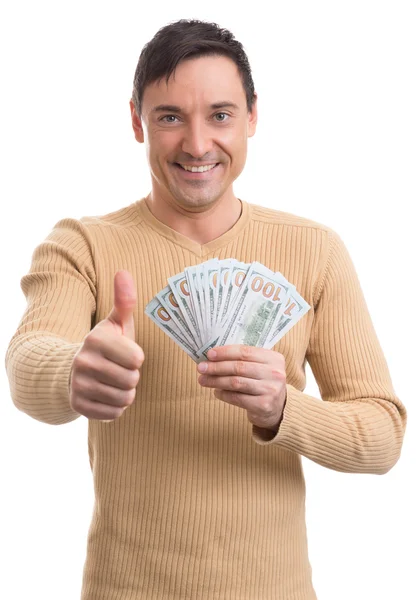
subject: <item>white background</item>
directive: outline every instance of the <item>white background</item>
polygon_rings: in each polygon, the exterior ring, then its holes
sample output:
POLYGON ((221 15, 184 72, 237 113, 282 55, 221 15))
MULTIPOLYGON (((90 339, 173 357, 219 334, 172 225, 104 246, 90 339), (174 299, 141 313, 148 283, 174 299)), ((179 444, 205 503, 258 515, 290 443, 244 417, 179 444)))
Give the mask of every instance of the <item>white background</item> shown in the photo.
MULTIPOLYGON (((232 30, 249 55, 259 99, 259 127, 250 142, 247 166, 234 189, 246 201, 298 214, 330 226, 340 234, 353 258, 396 391, 408 409, 409 422, 400 462, 384 476, 335 473, 303 458, 307 485, 307 523, 313 579, 319 600, 410 600, 416 598, 416 424, 415 352, 417 331, 415 306, 417 165, 416 8, 415 1, 329 1, 257 2, 247 6, 237 1, 155 3, 91 1, 10 1, 0 16, 1 94, 1 229, 2 309, 1 348, 5 351, 26 306, 19 279, 28 271, 33 251, 60 218, 105 214, 139 199, 150 190, 144 147, 135 142, 130 123, 129 101, 135 67, 141 48, 161 26, 183 17, 214 21, 232 30)), ((10 600, 72 600, 79 598, 87 535, 93 504, 93 488, 87 453, 87 420, 83 417, 70 424, 56 427, 37 422, 17 410, 11 401, 5 369, 0 374, 1 398, 0 440, 1 462, 1 564, 0 597, 10 600)), ((309 368, 306 393, 320 396, 309 368)))

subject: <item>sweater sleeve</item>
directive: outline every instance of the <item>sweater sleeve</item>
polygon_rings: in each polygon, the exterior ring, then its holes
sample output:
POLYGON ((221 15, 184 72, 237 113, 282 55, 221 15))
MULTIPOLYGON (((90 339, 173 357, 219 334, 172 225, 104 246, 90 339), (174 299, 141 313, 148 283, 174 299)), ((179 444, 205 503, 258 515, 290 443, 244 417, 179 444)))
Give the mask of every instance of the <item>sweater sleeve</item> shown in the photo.
POLYGON ((79 415, 69 407, 69 380, 73 358, 80 347, 85 336, 90 331, 96 304, 96 281, 91 242, 87 229, 81 220, 63 219, 57 223, 50 234, 34 251, 30 270, 21 280, 21 288, 27 300, 27 306, 19 325, 8 346, 5 362, 12 399, 17 408, 37 420, 51 424, 61 424, 75 420, 79 415))
POLYGON ((394 391, 385 358, 375 332, 355 268, 344 244, 337 233, 330 229, 328 255, 318 293, 312 329, 306 355, 319 388, 322 400, 306 394, 287 383, 287 399, 280 426, 276 434, 252 425, 252 438, 259 444, 276 444, 304 456, 321 465, 337 471, 382 474, 390 470, 397 461, 400 455, 407 419, 406 410, 394 391))

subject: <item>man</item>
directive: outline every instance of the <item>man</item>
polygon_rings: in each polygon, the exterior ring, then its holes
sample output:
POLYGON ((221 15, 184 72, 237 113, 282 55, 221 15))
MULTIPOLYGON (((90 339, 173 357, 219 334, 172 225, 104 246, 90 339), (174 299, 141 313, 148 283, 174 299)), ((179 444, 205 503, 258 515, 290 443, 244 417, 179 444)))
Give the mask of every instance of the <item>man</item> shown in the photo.
POLYGON ((9 346, 6 360, 13 400, 17 407, 36 419, 53 424, 66 423, 83 415, 89 419, 89 452, 96 496, 83 579, 82 600, 184 599, 314 600, 305 529, 305 491, 301 455, 337 471, 383 474, 399 459, 406 422, 406 409, 395 394, 352 261, 340 237, 328 227, 295 215, 251 205, 235 197, 232 184, 245 165, 248 138, 256 133, 257 101, 248 60, 239 41, 216 25, 197 21, 180 21, 162 28, 141 52, 130 107, 136 141, 146 145, 153 186, 147 197, 105 216, 61 220, 34 253, 30 271, 21 281, 29 305, 9 346), (214 348, 199 367, 143 314, 147 304, 173 274, 214 257, 260 262, 289 279, 312 308, 271 350, 235 345, 214 348), (322 400, 303 394, 307 359, 318 382, 322 400))

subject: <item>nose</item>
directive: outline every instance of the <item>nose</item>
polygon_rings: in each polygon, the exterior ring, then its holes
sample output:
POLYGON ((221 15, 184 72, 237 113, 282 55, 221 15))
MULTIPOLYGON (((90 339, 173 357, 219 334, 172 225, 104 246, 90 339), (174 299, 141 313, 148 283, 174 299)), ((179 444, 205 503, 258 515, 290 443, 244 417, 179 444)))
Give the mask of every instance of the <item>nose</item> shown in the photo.
POLYGON ((194 121, 188 124, 184 132, 184 136, 182 142, 182 151, 190 155, 194 158, 202 158, 212 150, 213 144, 211 133, 208 126, 201 122, 194 121))

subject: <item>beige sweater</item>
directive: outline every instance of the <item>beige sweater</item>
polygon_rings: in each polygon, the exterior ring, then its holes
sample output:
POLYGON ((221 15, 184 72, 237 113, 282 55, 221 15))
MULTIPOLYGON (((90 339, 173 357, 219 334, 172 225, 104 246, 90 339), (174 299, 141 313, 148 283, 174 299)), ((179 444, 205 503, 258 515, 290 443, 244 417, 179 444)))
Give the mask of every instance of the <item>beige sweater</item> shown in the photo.
POLYGON ((316 597, 312 584, 305 524, 305 488, 301 455, 328 468, 346 472, 384 474, 399 460, 406 423, 406 410, 394 392, 387 365, 372 324, 354 266, 340 237, 331 228, 297 216, 244 203, 239 221, 222 236, 202 246, 160 223, 141 200, 106 216, 60 220, 43 243, 35 249, 30 271, 20 284, 29 304, 5 356, 12 398, 18 409, 41 421, 52 424, 68 423, 80 416, 69 408, 68 384, 72 359, 90 328, 109 314, 113 303, 113 280, 116 270, 129 269, 137 283, 136 340, 146 353, 135 403, 112 423, 89 420, 89 452, 95 491, 95 508, 89 532, 81 600, 209 600, 312 600, 316 597), (244 410, 216 399, 211 390, 198 385, 196 364, 143 313, 147 302, 164 287, 169 276, 214 257, 238 259, 245 262, 259 261, 274 271, 281 271, 313 308, 281 339, 274 349, 284 355, 287 367, 287 403, 277 436, 251 425, 244 410), (306 360, 311 365, 322 399, 304 394, 306 360))

